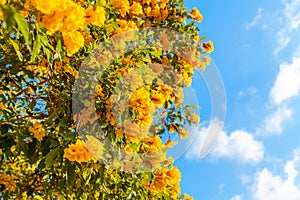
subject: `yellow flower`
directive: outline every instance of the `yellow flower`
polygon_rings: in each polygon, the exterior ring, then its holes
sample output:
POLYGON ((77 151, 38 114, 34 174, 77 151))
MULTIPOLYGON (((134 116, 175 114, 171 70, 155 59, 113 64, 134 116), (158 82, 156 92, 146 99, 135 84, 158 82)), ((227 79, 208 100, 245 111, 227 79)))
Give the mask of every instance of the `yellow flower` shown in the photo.
POLYGON ((45 130, 42 124, 40 123, 42 122, 34 122, 33 126, 31 127, 29 127, 29 131, 33 133, 38 140, 39 141, 41 141, 45 135, 45 130))
POLYGON ((197 8, 193 8, 191 12, 192 16, 194 19, 195 20, 199 22, 201 22, 203 19, 203 17, 197 8))
POLYGON ((211 63, 211 58, 209 56, 205 56, 202 60, 205 64, 206 65, 210 65, 211 63))
POLYGON ((87 140, 84 144, 84 145, 88 150, 95 158, 100 159, 102 157, 104 149, 104 144, 101 142, 96 138, 92 136, 86 136, 87 140))
POLYGON ((5 107, 3 103, 1 101, 0 104, 0 110, 6 109, 5 108, 5 107))
POLYGON ((47 34, 51 35, 52 34, 59 30, 63 25, 64 12, 58 11, 54 11, 53 13, 47 14, 42 17, 41 23, 43 27, 47 28, 47 34))
POLYGON ((180 127, 178 133, 180 138, 184 138, 182 139, 188 138, 188 131, 184 128, 180 127))
POLYGON ((170 124, 168 127, 168 132, 171 133, 175 132, 178 127, 178 125, 174 123, 175 124, 170 124))
MULTIPOLYGON (((0 19, 3 18, 4 14, 1 8, 0 9, 0 19)), ((6 0, 0 0, 0 4, 4 4, 2 5, 6 4, 6 0)))
POLYGON ((149 182, 149 178, 142 179, 141 183, 143 184, 146 189, 150 190, 150 192, 154 195, 161 193, 164 193, 171 196, 173 199, 177 197, 179 192, 180 192, 179 182, 181 178, 181 174, 177 167, 172 167, 171 169, 165 168, 159 168, 154 174, 154 179, 150 184, 149 182))
POLYGON ((194 113, 192 113, 190 117, 190 123, 195 123, 196 124, 200 122, 200 117, 194 113))
POLYGON ((70 56, 77 52, 80 48, 84 46, 84 39, 82 35, 77 31, 73 32, 63 32, 62 34, 64 42, 67 48, 67 54, 70 56))
POLYGON ((135 15, 142 15, 143 13, 143 8, 140 3, 136 2, 135 2, 131 5, 130 10, 130 12, 135 15))
POLYGON ((30 0, 33 6, 38 10, 44 14, 49 14, 56 10, 56 9, 58 5, 58 1, 54 0, 47 0, 49 1, 41 0, 30 0))
POLYGON ((174 88, 172 92, 173 92, 174 98, 174 102, 176 105, 182 103, 184 99, 184 95, 183 90, 182 88, 174 88))
POLYGON ((86 9, 86 24, 88 24, 90 23, 98 26, 102 26, 104 23, 106 19, 106 15, 105 10, 103 7, 98 7, 94 10, 92 6, 86 9))
POLYGON ((205 49, 207 53, 210 53, 214 51, 214 45, 212 41, 208 41, 208 42, 202 44, 203 48, 205 49))
POLYGON ((161 138, 157 135, 156 135, 152 138, 146 138, 146 139, 142 141, 144 151, 145 150, 147 150, 147 152, 156 152, 163 148, 162 142, 161 138))
POLYGON ((3 184, 6 189, 7 187, 9 191, 14 192, 16 188, 16 184, 14 180, 11 176, 3 174, 0 174, 0 185, 2 185, 3 184))
POLYGON ((187 194, 184 194, 184 200, 193 200, 195 199, 187 194))
POLYGON ((65 65, 63 70, 68 73, 75 77, 77 77, 78 71, 74 68, 72 67, 68 64, 65 65))
POLYGON ((130 7, 129 1, 127 0, 112 0, 112 2, 111 2, 113 6, 121 15, 123 17, 125 16, 130 7))
POLYGON ((128 136, 134 137, 145 138, 147 135, 147 129, 144 127, 138 125, 129 121, 125 121, 123 124, 124 129, 124 133, 128 136))
POLYGON ((159 106, 163 106, 166 100, 164 94, 163 94, 159 91, 153 91, 151 95, 151 99, 153 103, 159 106))
POLYGON ((80 140, 76 140, 78 141, 74 144, 71 144, 68 148, 64 149, 64 157, 68 159, 69 161, 86 162, 91 161, 93 157, 92 157, 91 153, 87 151, 87 150, 83 144, 80 140))
POLYGON ((125 20, 121 20, 117 19, 117 23, 118 23, 120 27, 119 30, 120 28, 119 32, 128 30, 132 29, 136 29, 137 27, 136 23, 134 21, 128 20, 130 21, 125 20))
POLYGON ((64 16, 65 14, 63 21, 64 23, 62 28, 61 29, 62 32, 73 32, 78 30, 79 29, 83 29, 85 26, 86 14, 84 8, 77 4, 72 1, 71 1, 67 8, 64 11, 64 16))

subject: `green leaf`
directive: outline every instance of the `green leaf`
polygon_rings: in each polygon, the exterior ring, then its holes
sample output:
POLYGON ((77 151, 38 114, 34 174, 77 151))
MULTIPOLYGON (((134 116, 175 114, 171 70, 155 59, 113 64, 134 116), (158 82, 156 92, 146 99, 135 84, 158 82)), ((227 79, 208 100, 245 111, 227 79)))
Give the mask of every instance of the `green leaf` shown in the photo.
POLYGON ((24 18, 13 8, 14 14, 13 16, 18 26, 18 27, 22 34, 24 38, 26 43, 28 43, 29 39, 29 30, 28 25, 24 18))
POLYGON ((105 128, 110 124, 108 122, 104 122, 101 126, 101 128, 105 128))
POLYGON ((60 148, 61 147, 56 147, 56 148, 52 150, 47 154, 45 159, 46 167, 46 168, 50 167, 54 164, 59 152, 60 148))
POLYGON ((14 49, 16 52, 20 61, 24 60, 23 59, 23 57, 20 51, 19 52, 19 47, 17 43, 16 43, 12 40, 9 41, 12 43, 12 44, 14 48, 14 49))
POLYGON ((49 147, 51 148, 56 147, 59 145, 59 141, 55 139, 55 141, 54 139, 49 147))
POLYGON ((38 34, 34 43, 32 54, 31 59, 30 57, 30 62, 33 62, 39 53, 40 50, 42 45, 41 46, 40 35, 38 34))
POLYGON ((68 166, 67 173, 67 181, 69 185, 72 185, 74 182, 76 173, 75 175, 75 165, 71 164, 68 166))

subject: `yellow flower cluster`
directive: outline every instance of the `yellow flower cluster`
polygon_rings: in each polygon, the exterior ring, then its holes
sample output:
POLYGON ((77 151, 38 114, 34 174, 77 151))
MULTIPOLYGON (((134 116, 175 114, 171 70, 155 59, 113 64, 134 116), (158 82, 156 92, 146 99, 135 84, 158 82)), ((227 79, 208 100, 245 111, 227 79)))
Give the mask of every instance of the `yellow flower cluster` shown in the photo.
POLYGON ((62 0, 58 1, 54 0, 47 1, 43 0, 30 0, 30 2, 36 9, 42 13, 41 22, 43 27, 47 28, 47 34, 52 34, 56 32, 56 31, 60 31, 62 34, 64 42, 67 48, 67 52, 69 56, 77 52, 80 48, 84 46, 84 38, 80 32, 89 23, 100 26, 104 24, 106 17, 105 11, 103 7, 96 7, 96 10, 92 7, 87 8, 86 10, 80 5, 76 3, 71 0, 62 0))
POLYGON ((203 17, 197 8, 193 8, 191 12, 193 19, 199 22, 202 22, 203 18, 203 17))
POLYGON ((165 85, 159 85, 156 89, 151 91, 151 98, 152 102, 158 106, 163 106, 166 101, 170 99, 170 95, 172 94, 172 90, 169 86, 165 85))
POLYGON ((16 190, 16 184, 14 180, 11 176, 4 174, 0 174, 0 186, 2 183, 5 187, 6 188, 10 191, 12 192, 16 190))
POLYGON ((187 130, 185 128, 181 127, 180 127, 178 131, 178 133, 179 137, 184 139, 187 138, 188 138, 188 134, 189 134, 187 130))
POLYGON ((210 53, 214 51, 214 45, 212 41, 208 41, 208 42, 202 44, 203 48, 205 49, 207 53, 210 53))
POLYGON ((112 2, 111 2, 115 9, 120 13, 122 17, 126 17, 125 16, 127 12, 128 10, 129 12, 130 6, 130 5, 128 0, 112 0, 112 2))
POLYGON ((200 117, 194 113, 192 113, 190 117, 190 123, 198 124, 200 121, 200 117))
MULTIPOLYGON (((87 162, 92 160, 93 158, 92 154, 87 150, 81 140, 76 140, 78 141, 74 144, 71 144, 68 148, 64 149, 64 157, 71 161, 83 162, 87 162)), ((98 150, 97 151, 98 153, 98 150)))
POLYGON ((153 103, 151 100, 149 91, 144 87, 142 87, 133 92, 132 96, 131 94, 130 103, 130 107, 134 109, 132 110, 135 110, 137 114, 137 123, 142 126, 150 126, 152 123, 152 116, 151 116, 153 108, 153 103))
MULTIPOLYGON (((158 22, 164 20, 168 17, 171 12, 171 7, 167 5, 169 2, 169 0, 136 0, 132 1, 126 0, 112 0, 111 3, 113 8, 119 13, 122 18, 128 17, 131 19, 141 18, 144 19, 139 21, 140 22, 146 21, 145 22, 145 27, 147 27, 151 26, 151 22, 147 19, 152 18, 158 22)), ((126 21, 131 21, 131 26, 133 28, 139 27, 140 24, 136 24, 136 26, 133 26, 134 21, 128 20, 126 21)), ((127 28, 130 27, 130 26, 126 26, 127 28)), ((124 23, 121 24, 124 25, 124 23)))
POLYGON ((33 126, 29 127, 29 131, 32 132, 39 142, 40 141, 41 141, 45 135, 45 130, 42 124, 40 123, 42 122, 36 121, 33 124, 33 126))
POLYGON ((172 169, 164 168, 160 168, 156 171, 154 175, 154 179, 150 184, 149 179, 150 178, 143 179, 141 182, 147 190, 148 189, 154 195, 156 195, 160 193, 164 193, 168 195, 173 199, 177 198, 178 195, 180 191, 180 188, 179 183, 181 178, 181 174, 178 168, 174 167, 170 168, 172 169))

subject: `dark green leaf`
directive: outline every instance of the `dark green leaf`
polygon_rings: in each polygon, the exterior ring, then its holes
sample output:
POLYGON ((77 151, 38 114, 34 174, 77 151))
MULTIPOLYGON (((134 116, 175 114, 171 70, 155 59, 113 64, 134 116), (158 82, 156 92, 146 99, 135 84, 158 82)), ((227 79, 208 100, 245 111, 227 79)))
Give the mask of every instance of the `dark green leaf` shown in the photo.
POLYGON ((45 159, 46 166, 47 168, 52 166, 54 164, 59 152, 60 148, 61 147, 56 147, 56 148, 50 151, 47 155, 45 159))
POLYGON ((76 175, 75 172, 75 165, 71 164, 68 166, 67 173, 67 182, 69 185, 73 185, 76 175))

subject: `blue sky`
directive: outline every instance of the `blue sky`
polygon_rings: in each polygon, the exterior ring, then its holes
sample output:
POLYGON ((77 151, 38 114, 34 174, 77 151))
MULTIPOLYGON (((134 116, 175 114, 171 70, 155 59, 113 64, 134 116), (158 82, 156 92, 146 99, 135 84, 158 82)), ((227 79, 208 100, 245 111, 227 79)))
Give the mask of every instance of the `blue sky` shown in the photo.
MULTIPOLYGON (((198 157, 203 140, 203 136, 207 131, 210 120, 210 96, 204 91, 200 99, 202 123, 196 132, 196 139, 189 151, 174 163, 182 170, 182 192, 190 194, 197 200, 300 200, 300 105, 300 47, 300 0, 246 1, 231 0, 227 1, 207 0, 185 2, 189 10, 196 6, 204 16, 204 21, 199 24, 200 34, 206 36, 208 40, 213 40, 215 45, 215 52, 211 55, 222 76, 227 98, 227 108, 225 125, 220 139, 212 152, 202 160, 198 157)), ((203 83, 194 83, 194 88, 203 89, 203 83)))

